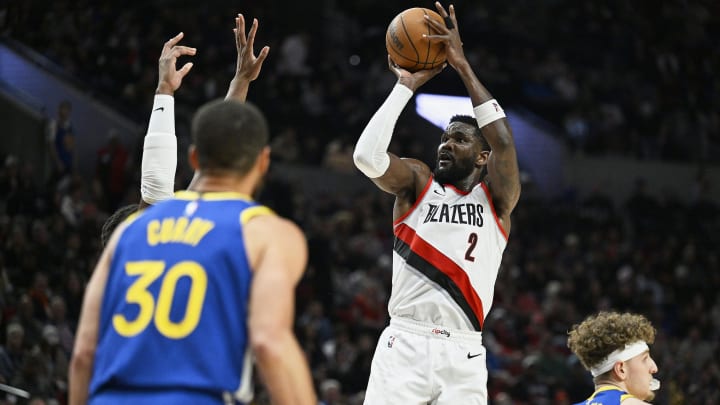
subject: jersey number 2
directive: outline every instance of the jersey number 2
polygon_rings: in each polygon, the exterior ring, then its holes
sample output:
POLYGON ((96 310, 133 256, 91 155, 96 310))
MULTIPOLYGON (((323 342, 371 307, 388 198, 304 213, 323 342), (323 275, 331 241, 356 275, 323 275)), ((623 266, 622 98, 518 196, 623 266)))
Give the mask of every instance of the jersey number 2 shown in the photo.
POLYGON ((473 256, 473 252, 477 244, 478 240, 478 235, 475 233, 471 233, 469 236, 468 240, 469 246, 467 250, 465 255, 465 259, 471 262, 475 262, 475 257, 473 256))
POLYGON ((138 305, 140 310, 134 320, 129 320, 122 314, 115 314, 112 319, 113 326, 117 333, 125 337, 132 337, 142 332, 153 321, 157 329, 163 336, 173 339, 180 339, 189 335, 198 325, 203 306, 207 288, 207 275, 203 267, 196 262, 188 261, 180 262, 174 265, 163 275, 166 266, 165 261, 138 261, 126 263, 125 271, 128 276, 139 276, 127 290, 125 297, 127 303, 138 305), (170 314, 177 284, 181 277, 189 277, 191 284, 184 316, 180 321, 176 322, 170 319, 170 314), (157 299, 148 291, 148 287, 161 276, 163 276, 157 299))

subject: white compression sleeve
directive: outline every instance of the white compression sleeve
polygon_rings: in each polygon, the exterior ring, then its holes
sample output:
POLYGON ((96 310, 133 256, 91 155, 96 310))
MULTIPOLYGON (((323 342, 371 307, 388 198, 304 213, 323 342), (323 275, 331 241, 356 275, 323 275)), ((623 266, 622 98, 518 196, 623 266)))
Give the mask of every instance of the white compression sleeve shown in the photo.
POLYGON ((156 95, 146 137, 145 138, 142 158, 141 191, 142 200, 149 204, 153 204, 171 198, 174 192, 174 181, 177 162, 177 142, 175 134, 174 109, 174 98, 169 95, 156 95))
POLYGON ((391 160, 387 152, 395 125, 402 111, 413 95, 412 89, 400 84, 396 84, 385 101, 372 117, 358 139, 353 156, 354 162, 357 168, 370 178, 376 178, 382 176, 388 169, 391 160))

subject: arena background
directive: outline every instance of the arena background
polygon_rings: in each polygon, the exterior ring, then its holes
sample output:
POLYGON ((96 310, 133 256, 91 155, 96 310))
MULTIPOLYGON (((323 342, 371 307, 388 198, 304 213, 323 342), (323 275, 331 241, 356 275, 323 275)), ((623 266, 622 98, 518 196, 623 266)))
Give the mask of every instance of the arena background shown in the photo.
MULTIPOLYGON (((183 188, 192 176, 185 159, 191 113, 200 103, 223 96, 234 70, 233 18, 238 12, 261 21, 256 46, 271 45, 270 55, 247 97, 264 109, 271 124, 274 165, 261 201, 300 224, 310 241, 310 264, 298 290, 296 330, 310 362, 323 404, 360 404, 376 339, 387 321, 386 307, 391 277, 391 197, 376 190, 352 165, 352 150, 359 133, 396 80, 387 68, 383 32, 394 15, 410 6, 433 7, 430 1, 322 0, 313 2, 277 1, 11 1, 0 4, 0 382, 29 391, 39 404, 65 404, 67 389, 67 367, 84 286, 99 254, 99 227, 116 206, 139 201, 139 159, 157 77, 157 59, 164 41, 183 30, 184 44, 199 48, 194 67, 175 97, 179 154, 176 187, 183 188), (72 170, 62 172, 52 163, 49 133, 62 100, 72 103, 71 119, 76 139, 72 170)), ((566 348, 566 331, 588 314, 605 309, 640 312, 650 318, 660 331, 652 350, 663 385, 655 404, 720 404, 720 267, 717 248, 720 244, 720 79, 720 9, 712 1, 632 1, 510 0, 454 2, 466 53, 479 77, 511 114, 523 176, 523 195, 513 217, 513 230, 496 287, 495 301, 482 336, 488 349, 491 404, 566 404, 584 399, 593 389, 590 378, 566 348)), ((440 130, 418 114, 413 100, 401 116, 391 148, 398 155, 419 157, 432 165, 440 130)), ((465 89, 450 67, 422 88, 423 93, 463 97, 465 89)), ((0 404, 27 401, 2 394, 0 404)), ((255 403, 268 403, 261 390, 255 403)))

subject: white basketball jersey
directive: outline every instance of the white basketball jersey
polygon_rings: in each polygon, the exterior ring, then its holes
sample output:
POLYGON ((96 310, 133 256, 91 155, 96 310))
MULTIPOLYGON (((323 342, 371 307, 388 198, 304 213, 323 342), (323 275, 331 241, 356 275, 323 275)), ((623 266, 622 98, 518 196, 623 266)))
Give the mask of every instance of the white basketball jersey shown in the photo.
POLYGON ((392 291, 388 306, 390 316, 408 318, 418 321, 463 330, 480 331, 493 299, 494 287, 503 253, 507 243, 507 235, 500 226, 486 185, 481 182, 468 193, 463 192, 450 185, 440 185, 431 177, 415 204, 405 215, 394 222, 394 243, 392 291))

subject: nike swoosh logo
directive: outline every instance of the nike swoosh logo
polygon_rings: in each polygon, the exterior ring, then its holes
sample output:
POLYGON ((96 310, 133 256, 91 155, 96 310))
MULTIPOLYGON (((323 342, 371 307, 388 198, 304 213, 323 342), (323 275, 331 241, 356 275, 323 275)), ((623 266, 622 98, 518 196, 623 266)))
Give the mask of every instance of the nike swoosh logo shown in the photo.
POLYGON ((471 355, 469 351, 466 358, 471 359, 479 356, 483 353, 474 354, 476 355, 471 355))
POLYGON ((159 107, 154 110, 152 111, 159 111, 157 110, 161 111, 164 111, 164 107, 159 107))
POLYGON ((443 193, 441 193, 437 190, 433 190, 435 194, 442 196, 446 195, 443 193))

